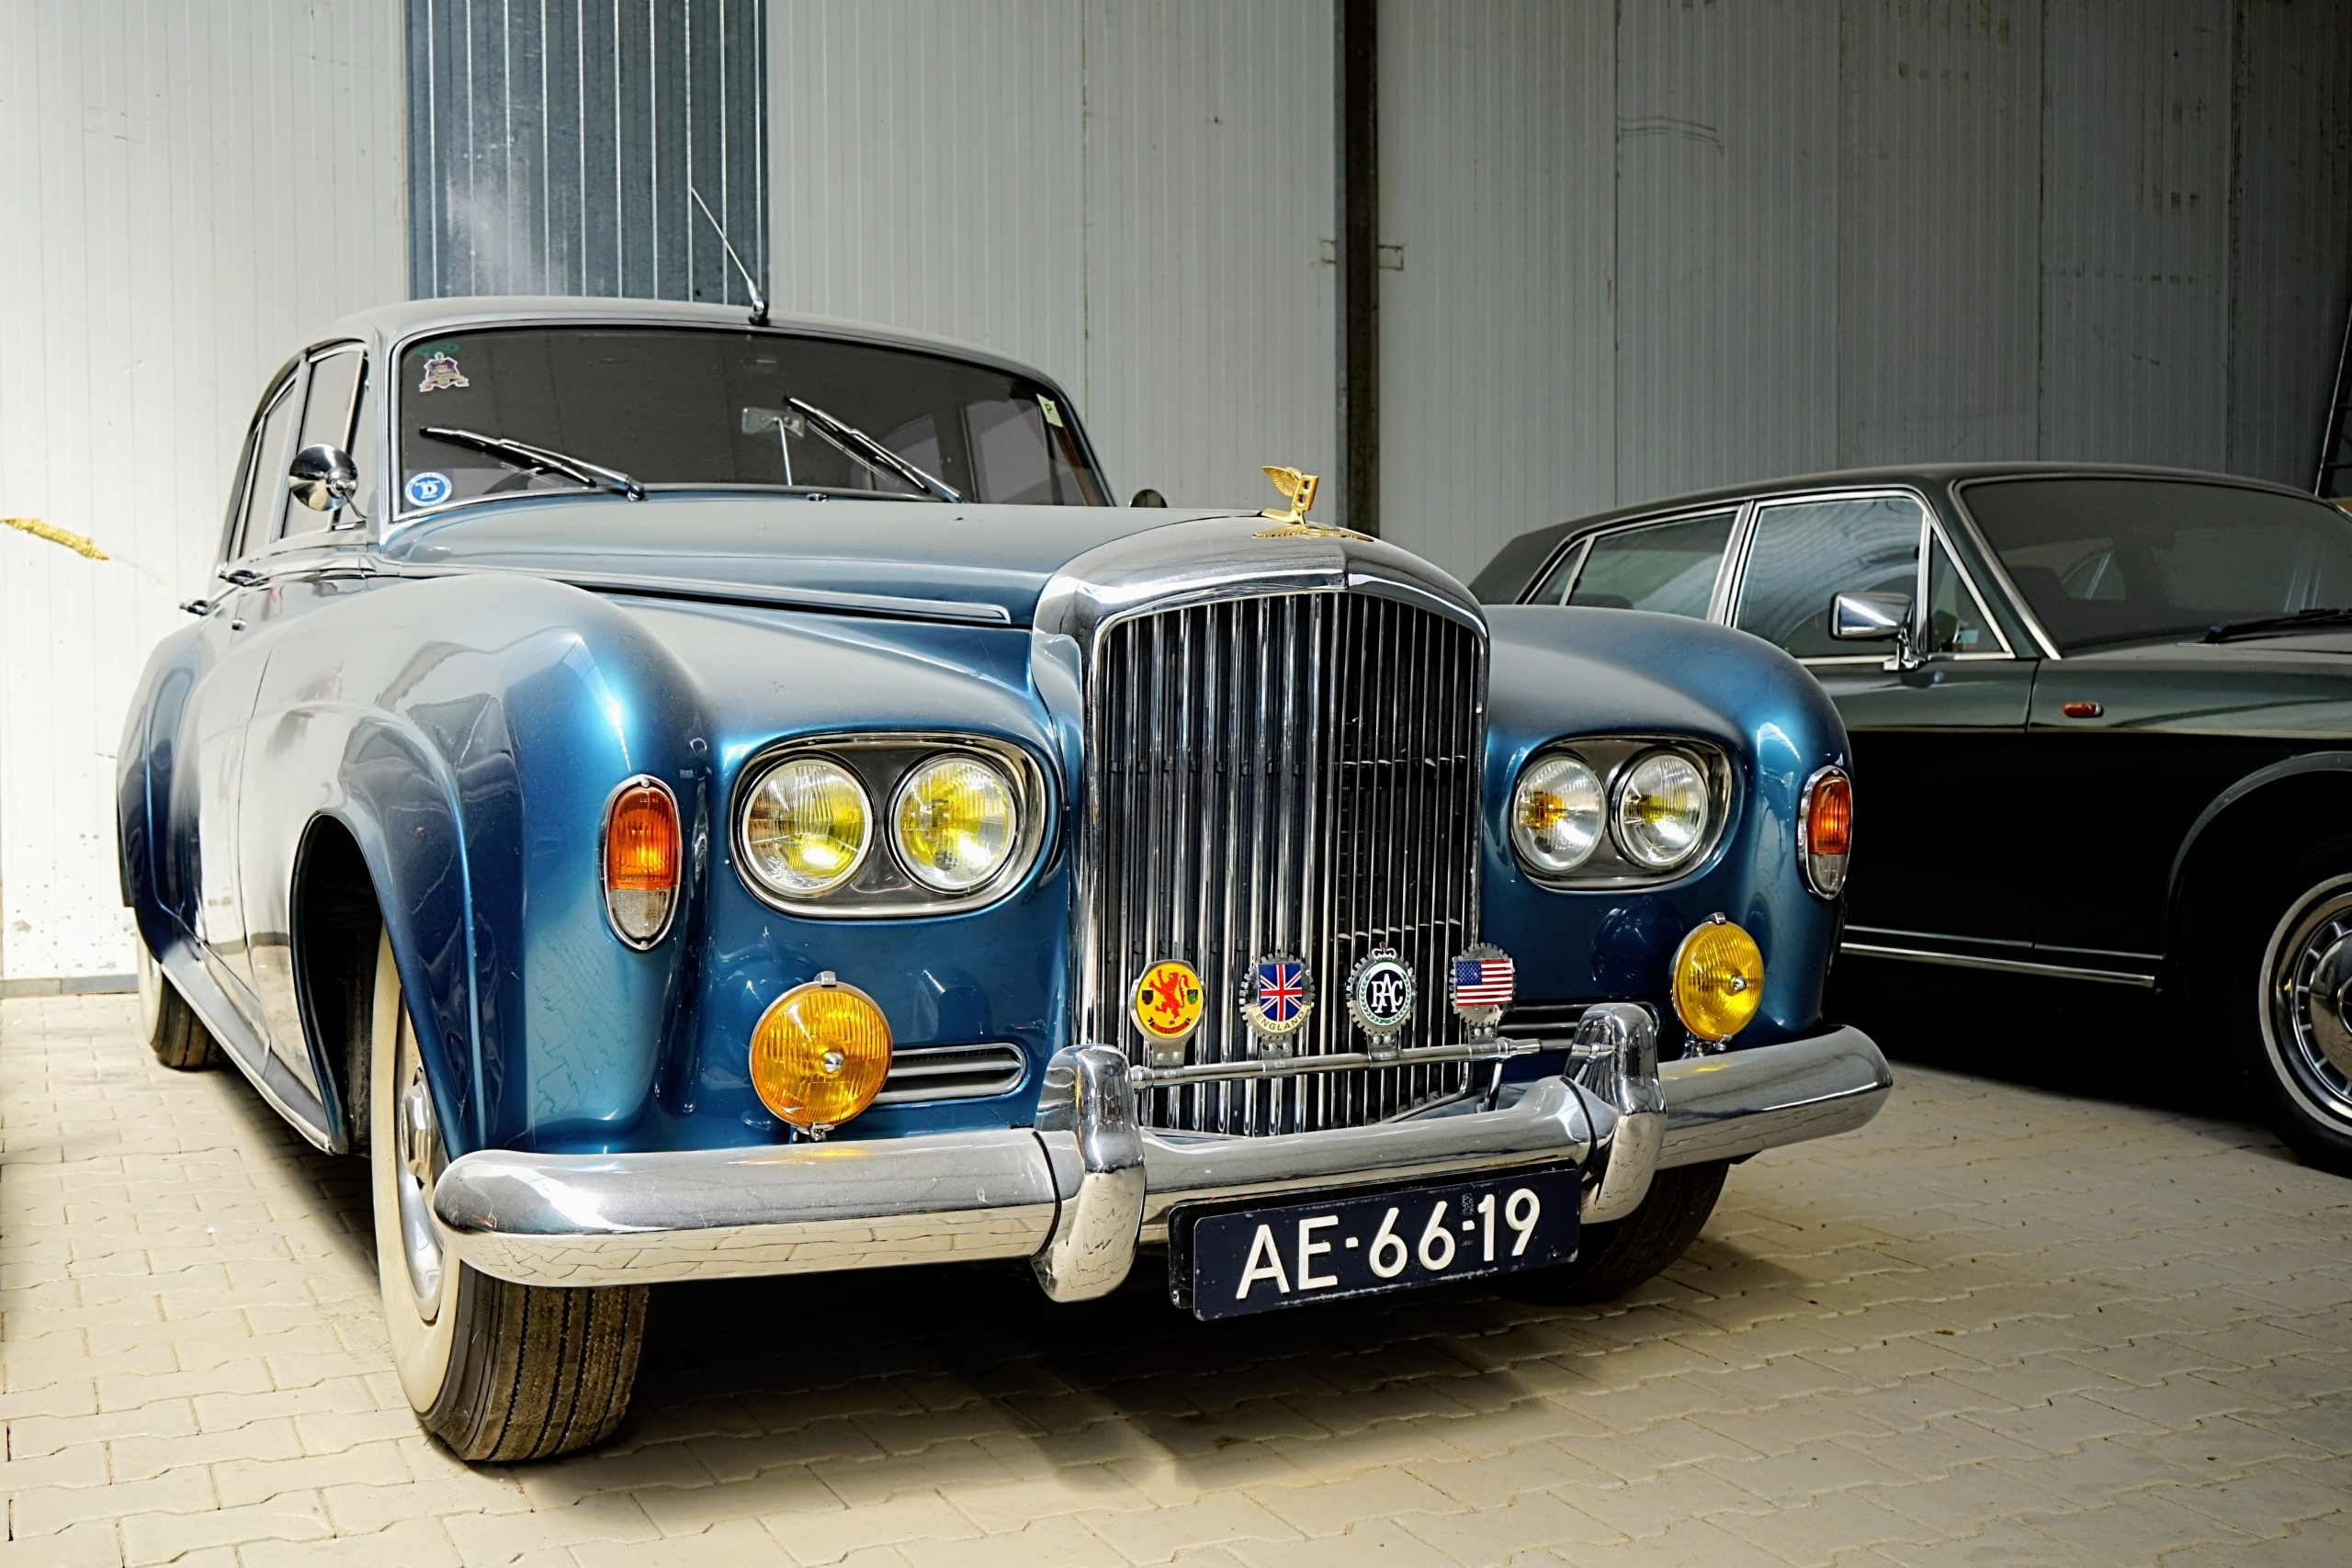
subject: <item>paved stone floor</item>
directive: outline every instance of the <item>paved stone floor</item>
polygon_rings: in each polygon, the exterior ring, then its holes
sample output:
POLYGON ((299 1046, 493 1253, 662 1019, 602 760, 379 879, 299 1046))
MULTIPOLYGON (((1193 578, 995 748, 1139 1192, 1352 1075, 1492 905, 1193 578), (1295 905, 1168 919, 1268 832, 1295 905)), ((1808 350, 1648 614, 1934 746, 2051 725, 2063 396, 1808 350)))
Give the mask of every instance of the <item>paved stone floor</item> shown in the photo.
POLYGON ((2246 1125, 1900 1065, 1897 1099, 1863 1134, 1762 1156, 1736 1170, 1715 1219, 1683 1262, 1629 1302, 1597 1310, 1515 1306, 1469 1287, 1212 1327, 1176 1314, 1144 1279, 1107 1303, 1055 1309, 1016 1267, 673 1288, 658 1296, 656 1336, 628 1426, 599 1453, 536 1466, 469 1471, 417 1433, 384 1355, 358 1166, 308 1152, 232 1070, 175 1076, 140 1048, 128 998, 66 998, 0 1004, 0 1390, 7 1535, 0 1563, 536 1563, 1474 1564, 2352 1563, 2352 1184, 2306 1170, 2246 1125))

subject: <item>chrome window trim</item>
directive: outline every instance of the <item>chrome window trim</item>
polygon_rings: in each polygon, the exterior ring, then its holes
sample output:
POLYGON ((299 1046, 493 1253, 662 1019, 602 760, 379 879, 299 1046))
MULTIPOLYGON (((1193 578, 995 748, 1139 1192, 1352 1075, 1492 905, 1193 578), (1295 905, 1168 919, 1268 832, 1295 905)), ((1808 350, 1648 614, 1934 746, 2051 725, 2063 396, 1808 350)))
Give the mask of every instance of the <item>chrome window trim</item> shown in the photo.
MULTIPOLYGON (((1925 593, 1926 537, 1936 511, 1925 493, 1915 486, 1901 484, 1823 489, 1799 489, 1758 494, 1748 499, 1745 526, 1736 541, 1739 547, 1737 569, 1723 596, 1719 623, 1736 630, 1736 616, 1754 539, 1763 511, 1772 506, 1896 498, 1909 499, 1920 511, 1920 542, 1915 546, 1915 581, 1913 596, 1913 628, 1916 640, 1925 593)), ((1843 656, 1815 656, 1822 659, 1843 656)))
POLYGON ((2011 607, 2048 660, 2058 660, 2064 657, 2017 585, 1968 507, 1964 491, 1979 483, 2002 482, 2005 479, 2109 477, 2088 470, 2060 470, 2053 473, 2007 476, 1986 476, 1956 481, 1950 487, 1955 513, 2011 607))
POLYGON ((921 919, 967 913, 994 905, 1020 890, 1042 859, 1057 807, 1051 774, 1023 744, 996 737, 955 731, 876 729, 790 737, 754 750, 739 770, 728 801, 727 838, 737 880, 762 903, 785 914, 813 919, 854 920, 921 919), (904 876, 895 848, 878 843, 891 829, 873 802, 877 792, 865 774, 840 754, 859 750, 890 750, 913 753, 912 760, 892 779, 883 798, 894 799, 908 770, 944 752, 977 752, 1000 765, 1012 782, 1022 819, 1014 853, 991 879, 963 894, 940 895, 910 877, 912 888, 859 894, 856 885, 879 857, 904 876), (782 761, 804 755, 821 757, 845 767, 866 793, 873 834, 854 870, 835 888, 813 897, 792 897, 769 889, 750 868, 744 836, 750 793, 772 768, 782 761), (1026 826, 1032 816, 1039 825, 1034 832, 1026 826))
POLYGON ((1534 570, 1515 603, 1566 607, 1565 595, 1573 592, 1589 558, 1595 541, 1627 532, 1731 513, 1733 524, 1719 561, 1715 589, 1711 593, 1708 618, 1712 618, 1722 590, 1724 567, 1741 544, 1741 525, 1749 502, 1736 501, 1695 506, 1683 506, 1618 522, 1566 537, 1534 570), (1583 551, 1560 603, 1534 599, 1534 592, 1572 551, 1583 551))
POLYGON ((1570 753, 1585 762, 1600 779, 1604 807, 1602 830, 1592 854, 1570 872, 1554 873, 1532 867, 1519 851, 1514 836, 1505 828, 1514 864, 1532 882, 1553 891, 1581 891, 1667 888, 1699 874, 1712 865, 1725 839, 1736 804, 1738 777, 1730 757, 1713 740, 1683 735, 1604 731, 1554 738, 1532 749, 1513 773, 1503 803, 1506 813, 1514 808, 1521 781, 1532 768, 1552 756, 1570 753), (1634 764, 1660 750, 1675 751, 1697 765, 1709 785, 1710 819, 1700 844, 1688 857, 1669 867, 1653 870, 1630 857, 1618 841, 1615 819, 1619 787, 1634 764), (1623 755, 1600 767, 1584 747, 1623 747, 1623 755))
MULTIPOLYGON (((1925 654, 1927 661, 2014 659, 2016 652, 1977 586, 1961 552, 1955 547, 1932 506, 1928 510, 1928 534, 1934 544, 1940 545, 1984 623, 1999 643, 1999 652, 1925 654)), ((1930 550, 1923 545, 1920 555, 1919 590, 1916 602, 1914 638, 1924 638, 1927 632, 1928 597, 1930 550)))
POLYGON ((255 553, 241 549, 244 514, 259 458, 257 441, 262 427, 277 406, 308 374, 308 356, 298 353, 265 382, 265 393, 251 418, 220 547, 218 565, 225 566, 255 553))
POLYGON ((639 952, 649 952, 659 944, 676 925, 678 910, 686 895, 685 826, 675 793, 668 783, 651 774, 639 773, 624 779, 609 792, 600 809, 594 852, 597 882, 609 931, 626 946, 639 952), (642 784, 650 784, 668 798, 679 834, 680 874, 660 928, 643 942, 632 938, 620 929, 612 910, 610 889, 606 883, 606 842, 615 805, 625 793, 642 784))

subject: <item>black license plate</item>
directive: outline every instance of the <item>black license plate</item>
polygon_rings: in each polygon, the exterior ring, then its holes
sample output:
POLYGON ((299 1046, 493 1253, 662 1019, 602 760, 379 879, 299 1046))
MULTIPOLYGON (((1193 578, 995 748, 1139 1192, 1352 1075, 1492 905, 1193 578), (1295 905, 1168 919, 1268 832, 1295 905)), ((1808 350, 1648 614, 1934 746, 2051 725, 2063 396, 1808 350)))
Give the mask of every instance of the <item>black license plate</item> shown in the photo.
POLYGON ((1573 1167, 1552 1167, 1445 1185, 1202 1214, 1190 1225, 1191 1301, 1196 1318, 1214 1319, 1573 1261, 1578 1242, 1579 1177, 1573 1167))

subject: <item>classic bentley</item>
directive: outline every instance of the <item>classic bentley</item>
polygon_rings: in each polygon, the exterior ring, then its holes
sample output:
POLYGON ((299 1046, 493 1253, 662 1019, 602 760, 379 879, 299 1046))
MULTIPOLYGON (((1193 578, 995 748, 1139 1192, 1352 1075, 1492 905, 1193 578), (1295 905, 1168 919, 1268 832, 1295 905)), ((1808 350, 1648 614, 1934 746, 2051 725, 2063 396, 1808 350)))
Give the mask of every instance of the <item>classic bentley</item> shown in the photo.
POLYGON ((1476 580, 1478 597, 1493 605, 1631 605, 1740 627, 1775 644, 1809 667, 1838 706, 1852 739, 1856 777, 1882 805, 1852 882, 1842 951, 1873 961, 1961 967, 2169 992, 2226 1045, 2252 1099, 2282 1139, 2313 1165, 2352 1176, 2352 517, 2306 493, 2230 476, 2145 468, 1981 464, 1836 473, 1683 497, 1537 530, 1508 545, 1476 580))
POLYGON ((1481 609, 1462 584, 1393 545, 1308 520, 1313 477, 1271 468, 1291 504, 1261 513, 1116 507, 1069 396, 1045 375, 995 355, 898 333, 688 304, 446 299, 379 310, 334 325, 270 379, 250 428, 221 537, 219 592, 155 649, 128 718, 119 773, 122 894, 136 914, 149 1043, 175 1067, 226 1056, 311 1143, 369 1160, 381 1293, 401 1383, 426 1427, 469 1460, 541 1457, 599 1440, 626 1411, 652 1282, 1018 1258, 1056 1302, 1102 1297, 1150 1262, 1177 1304, 1208 1319, 1469 1278, 1546 1302, 1609 1296, 1665 1268, 1699 1232, 1734 1161, 1866 1122, 1893 1081, 1871 1042, 1821 1017, 1855 810, 1838 714, 1798 662, 1743 634, 1660 615, 1481 609))

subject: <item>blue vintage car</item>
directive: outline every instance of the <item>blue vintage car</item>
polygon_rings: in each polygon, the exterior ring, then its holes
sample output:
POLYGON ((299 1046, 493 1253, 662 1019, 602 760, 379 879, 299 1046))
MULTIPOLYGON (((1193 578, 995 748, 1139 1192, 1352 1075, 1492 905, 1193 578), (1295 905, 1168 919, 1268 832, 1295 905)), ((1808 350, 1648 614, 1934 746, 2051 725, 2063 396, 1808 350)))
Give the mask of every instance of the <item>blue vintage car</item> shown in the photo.
POLYGON ((1177 1303, 1208 1318, 1481 1275, 1535 1301, 1605 1297, 1664 1268, 1695 1235, 1738 1158, 1867 1122, 1892 1083, 1871 1042, 1821 1017, 1854 809, 1838 715, 1799 663, 1745 634, 1657 614, 1481 607, 1459 582, 1392 545, 1310 521, 1311 478, 1272 469, 1293 504, 1263 513, 1116 508, 1069 397, 1032 368, 904 333, 674 304, 508 299, 420 301, 340 322, 271 378, 251 426, 222 535, 219 592, 151 657, 119 750, 121 891, 137 916, 150 1045, 175 1067, 226 1055, 309 1141, 370 1160, 381 1288, 401 1379, 425 1426, 468 1459, 527 1459, 597 1441, 626 1411, 651 1282, 1020 1258, 1057 1302, 1102 1296, 1149 1258, 1177 1303))

